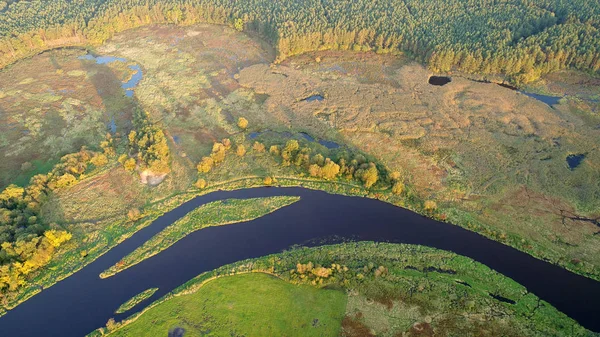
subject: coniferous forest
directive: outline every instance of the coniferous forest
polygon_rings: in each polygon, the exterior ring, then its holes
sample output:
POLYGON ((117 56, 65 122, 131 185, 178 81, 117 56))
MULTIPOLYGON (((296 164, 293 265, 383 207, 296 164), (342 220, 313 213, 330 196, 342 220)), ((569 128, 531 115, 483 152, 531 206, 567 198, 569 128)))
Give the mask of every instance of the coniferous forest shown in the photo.
POLYGON ((571 68, 594 72, 600 70, 600 4, 598 0, 398 0, 384 1, 314 0, 296 1, 244 0, 238 1, 216 0, 98 0, 15 1, 0 1, 0 67, 47 49, 65 46, 99 44, 118 32, 131 28, 154 23, 167 23, 185 25, 205 22, 230 25, 238 29, 259 34, 275 46, 280 59, 307 51, 330 49, 385 52, 402 51, 427 64, 434 71, 447 71, 454 69, 469 73, 506 75, 515 82, 529 82, 544 74, 560 69, 571 68))

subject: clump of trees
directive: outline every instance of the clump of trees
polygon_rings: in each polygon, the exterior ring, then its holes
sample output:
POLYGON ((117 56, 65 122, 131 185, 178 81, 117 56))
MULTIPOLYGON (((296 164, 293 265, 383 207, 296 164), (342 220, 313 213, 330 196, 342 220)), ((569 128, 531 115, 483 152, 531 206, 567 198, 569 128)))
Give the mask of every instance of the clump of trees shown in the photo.
POLYGON ((65 242, 71 239, 71 234, 65 231, 55 230, 48 230, 43 233, 43 236, 35 237, 29 240, 21 240, 14 242, 6 242, 2 243, 0 251, 0 296, 6 291, 14 291, 27 284, 27 276, 47 264, 51 259, 56 249, 65 242))
POLYGON ((5 242, 28 241, 43 234, 47 227, 42 221, 39 213, 40 205, 50 191, 70 187, 86 177, 86 173, 92 167, 103 167, 108 161, 105 154, 92 151, 83 148, 78 152, 65 155, 61 159, 48 174, 40 174, 33 176, 26 187, 21 187, 14 185, 9 185, 0 194, 0 244, 5 242))
POLYGON ((290 270, 290 280, 302 283, 309 283, 313 285, 318 285, 336 283, 342 285, 347 285, 351 282, 361 281, 368 276, 375 278, 385 277, 389 275, 389 269, 382 265, 378 266, 370 262, 361 268, 351 269, 347 266, 336 263, 332 263, 330 267, 319 265, 310 261, 306 263, 297 263, 295 269, 290 270))
MULTIPOLYGON (((203 173, 207 173, 211 171, 214 167, 223 162, 226 156, 228 150, 230 150, 232 145, 230 139, 223 139, 222 142, 215 142, 212 149, 211 154, 202 158, 197 167, 198 172, 203 173)), ((238 155, 243 156, 245 153, 245 148, 240 143, 241 149, 238 145, 237 151, 238 155)))
POLYGON ((132 171, 138 166, 142 171, 147 170, 155 174, 170 173, 170 152, 166 138, 162 129, 157 125, 150 121, 148 113, 143 111, 136 111, 134 118, 134 130, 130 131, 128 136, 129 146, 129 154, 120 156, 119 160, 126 170, 132 171))
POLYGON ((51 225, 44 222, 40 214, 40 206, 50 192, 75 185, 80 180, 85 179, 90 170, 96 169, 107 165, 110 157, 114 156, 115 152, 112 136, 108 135, 100 145, 102 152, 91 151, 83 147, 80 151, 63 156, 48 174, 37 174, 31 178, 29 184, 25 187, 10 185, 0 192, 0 292, 13 291, 26 284, 28 275, 47 264, 53 256, 55 249, 71 238, 71 234, 65 231, 50 229, 51 225))
POLYGON ((370 188, 377 183, 382 175, 375 163, 367 161, 363 155, 356 155, 351 159, 342 156, 336 161, 330 158, 326 158, 322 154, 318 153, 311 157, 311 149, 307 147, 301 148, 297 140, 289 140, 280 152, 278 146, 271 146, 270 153, 275 156, 279 156, 282 160, 282 165, 287 166, 294 165, 307 171, 311 176, 329 180, 344 178, 348 180, 359 180, 366 188, 370 188))
MULTIPOLYGON (((367 161, 363 154, 351 155, 344 153, 336 159, 329 158, 317 153, 311 156, 313 150, 309 147, 302 147, 298 140, 290 139, 283 146, 277 145, 270 146, 269 153, 276 158, 280 158, 282 166, 294 166, 313 177, 328 180, 342 179, 359 181, 365 188, 371 188, 378 182, 382 180, 386 183, 391 180, 394 185, 392 189, 395 194, 401 194, 404 189, 400 176, 394 177, 392 173, 389 178, 385 168, 380 168, 373 162, 367 161)), ((202 158, 197 165, 198 172, 202 174, 208 173, 226 158, 228 151, 232 146, 229 138, 222 141, 214 143, 211 154, 202 158)), ((240 143, 235 146, 235 154, 241 158, 248 152, 244 144, 240 143)), ((251 148, 258 153, 262 153, 266 151, 265 145, 256 141, 251 148)), ((273 182, 271 177, 267 177, 264 184, 269 184, 273 182)))

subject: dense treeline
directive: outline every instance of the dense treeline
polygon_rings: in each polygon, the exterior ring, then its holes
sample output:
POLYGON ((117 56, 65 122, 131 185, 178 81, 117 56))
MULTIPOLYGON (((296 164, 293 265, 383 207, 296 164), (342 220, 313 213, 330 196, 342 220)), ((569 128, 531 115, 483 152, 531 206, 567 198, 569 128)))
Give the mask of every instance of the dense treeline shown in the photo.
POLYGON ((567 67, 596 71, 600 70, 600 2, 583 0, 410 0, 367 1, 311 0, 296 1, 244 0, 235 2, 223 0, 60 0, 56 1, 11 2, 0 13, 0 66, 37 51, 63 45, 100 43, 116 33, 131 28, 153 23, 190 24, 202 22, 225 24, 259 33, 276 46, 281 58, 311 50, 330 49, 372 50, 380 52, 405 51, 427 63, 436 71, 447 71, 454 67, 465 72, 491 74, 496 73, 507 74, 517 81, 529 81, 544 73, 567 67))

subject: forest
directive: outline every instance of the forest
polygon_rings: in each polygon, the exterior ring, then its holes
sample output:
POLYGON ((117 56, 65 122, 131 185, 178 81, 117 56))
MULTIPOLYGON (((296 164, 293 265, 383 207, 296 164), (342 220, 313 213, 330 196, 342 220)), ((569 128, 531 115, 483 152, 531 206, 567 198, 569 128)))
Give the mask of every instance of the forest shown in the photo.
POLYGON ((530 82, 547 73, 566 68, 575 68, 596 73, 600 68, 600 3, 596 0, 490 0, 446 1, 434 0, 344 1, 322 0, 290 1, 244 0, 235 2, 222 0, 79 0, 73 1, 59 0, 55 1, 0 1, 0 67, 44 50, 58 47, 95 45, 126 29, 157 23, 188 25, 202 22, 231 25, 237 29, 259 34, 276 47, 279 59, 309 51, 328 49, 386 52, 404 52, 425 63, 434 71, 441 72, 457 70, 469 73, 505 75, 515 83, 530 82))

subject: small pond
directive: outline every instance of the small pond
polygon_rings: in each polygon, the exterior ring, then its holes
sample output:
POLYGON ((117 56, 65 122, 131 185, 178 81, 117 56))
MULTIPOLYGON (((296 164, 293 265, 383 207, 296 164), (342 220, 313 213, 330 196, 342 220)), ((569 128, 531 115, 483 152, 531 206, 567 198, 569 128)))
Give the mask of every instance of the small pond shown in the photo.
POLYGON ((451 78, 450 77, 442 76, 430 76, 428 82, 429 84, 437 86, 442 86, 447 84, 451 82, 451 78))
POLYGON ((116 122, 114 117, 115 116, 111 117, 110 121, 109 121, 107 126, 110 131, 110 133, 114 135, 116 133, 117 129, 117 127, 116 122))
POLYGON ((572 155, 568 155, 566 158, 567 163, 570 169, 573 170, 579 166, 585 158, 585 154, 570 154, 572 155))
POLYGON ((123 81, 122 88, 125 89, 125 93, 127 97, 133 97, 134 92, 133 90, 138 84, 142 79, 143 75, 141 68, 139 65, 133 65, 129 66, 130 69, 135 71, 135 72, 128 81, 124 82, 123 81))
POLYGON ((503 83, 499 83, 497 84, 501 86, 518 92, 529 97, 533 98, 546 104, 550 106, 552 106, 558 104, 560 100, 563 97, 546 95, 531 93, 520 90, 516 87, 509 84, 503 83))
POLYGON ((311 102, 314 101, 322 101, 324 100, 324 96, 323 96, 319 94, 315 95, 312 95, 304 99, 301 100, 303 101, 311 102))
MULTIPOLYGON (((143 73, 141 67, 138 65, 130 65, 129 68, 135 72, 128 81, 122 82, 121 86, 125 91, 125 95, 128 97, 133 97, 134 92, 133 90, 139 83, 143 77, 143 73)), ((86 60, 94 61, 98 64, 109 64, 115 62, 128 62, 125 58, 116 57, 112 56, 95 56, 91 54, 85 54, 87 55, 80 56, 79 59, 86 60)))
POLYGON ((539 94, 529 93, 523 91, 519 91, 520 93, 532 98, 533 98, 546 104, 550 106, 557 105, 562 97, 543 95, 539 94))

